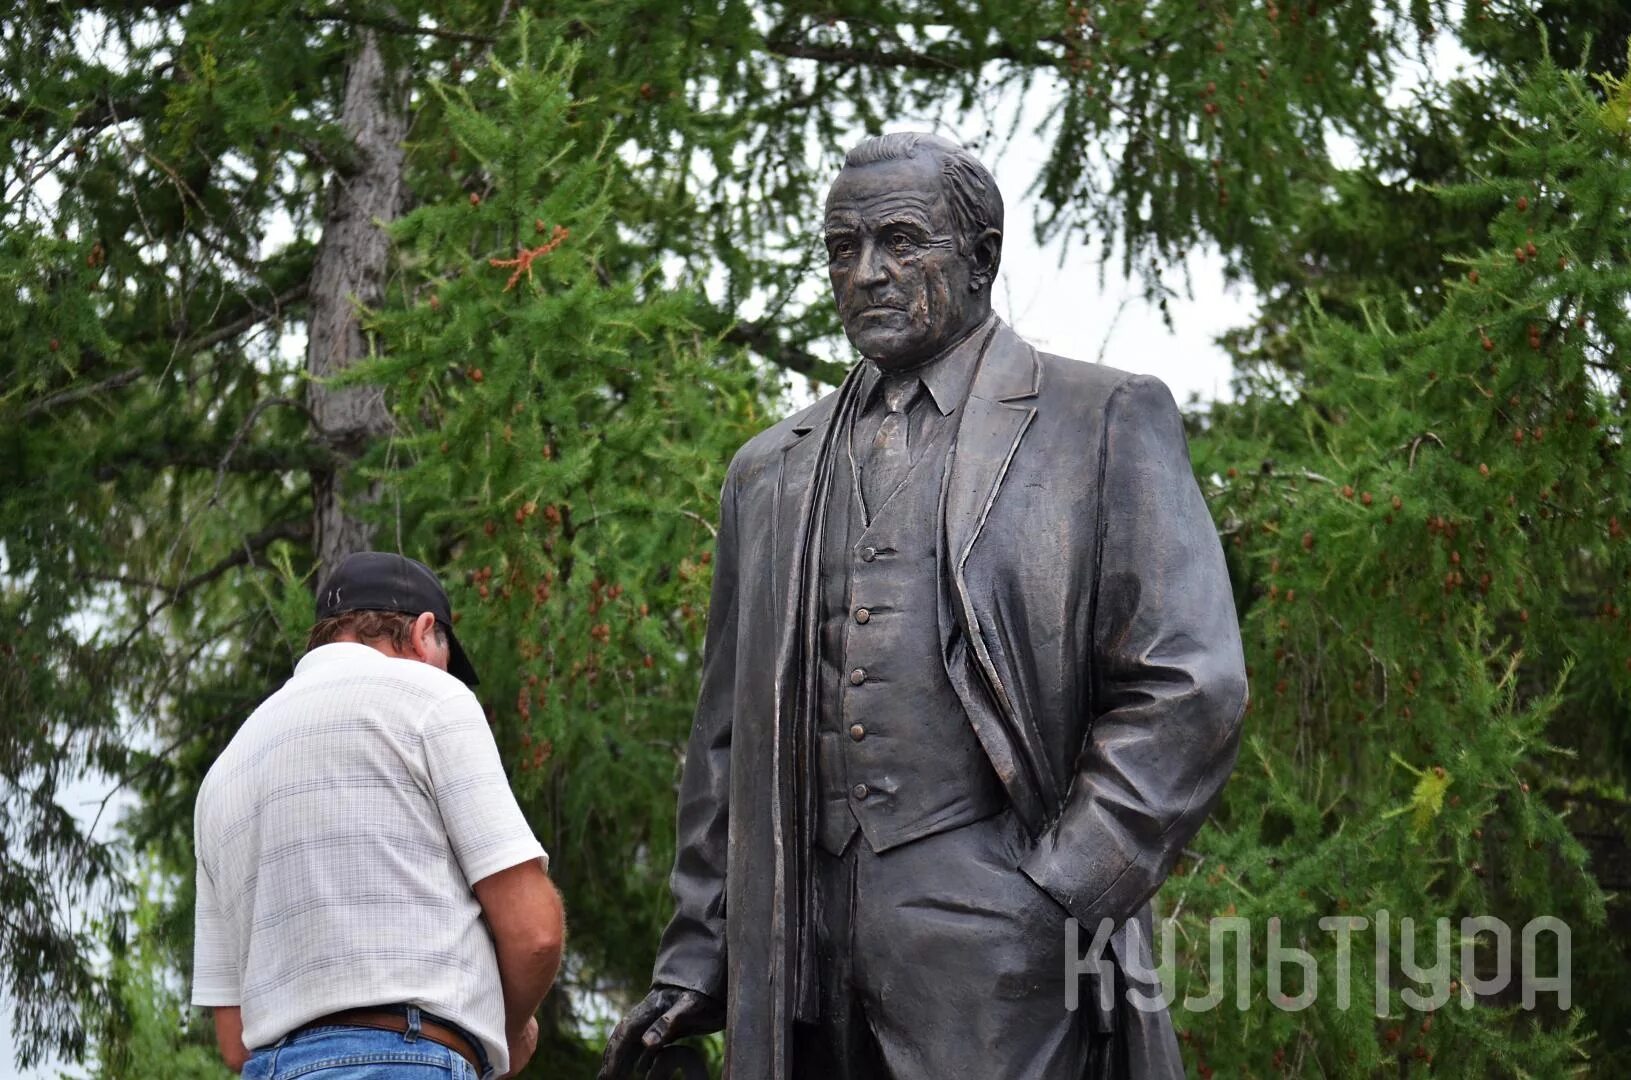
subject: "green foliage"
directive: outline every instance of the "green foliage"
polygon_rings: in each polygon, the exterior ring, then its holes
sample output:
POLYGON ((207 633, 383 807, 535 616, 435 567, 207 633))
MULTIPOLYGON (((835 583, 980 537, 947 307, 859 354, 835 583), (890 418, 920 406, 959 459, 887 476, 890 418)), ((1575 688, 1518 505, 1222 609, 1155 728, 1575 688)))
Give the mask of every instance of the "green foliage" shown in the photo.
MULTIPOLYGON (((159 1077, 177 1080, 228 1080, 233 1075, 220 1058, 209 1020, 188 1004, 188 990, 175 973, 188 962, 182 957, 190 950, 190 923, 181 933, 176 923, 174 897, 167 902, 159 885, 165 879, 148 866, 135 882, 136 904, 130 916, 136 940, 130 949, 117 949, 109 967, 109 1010, 100 1019, 100 1038, 93 1040, 89 1074, 102 1080, 159 1077)), ((183 908, 190 914, 190 901, 183 908)))
POLYGON ((632 282, 604 284, 597 271, 610 232, 603 136, 579 121, 553 58, 533 68, 524 49, 516 67, 495 66, 493 93, 441 87, 449 143, 479 166, 488 182, 477 205, 462 193, 418 207, 393 228, 402 257, 401 306, 373 320, 383 356, 356 374, 393 385, 399 431, 364 469, 388 485, 381 509, 384 536, 400 519, 407 549, 438 551, 451 576, 461 639, 477 661, 502 748, 515 764, 514 784, 552 855, 552 874, 570 900, 577 960, 620 981, 638 981, 650 971, 651 932, 665 920, 677 735, 689 728, 707 596, 714 505, 731 452, 769 418, 762 408, 766 386, 698 328, 698 299, 632 282))
MULTIPOLYGON (((662 916, 679 750, 694 702, 713 507, 731 449, 772 417, 780 380, 751 370, 725 319, 699 290, 675 291, 638 233, 662 201, 630 172, 628 147, 611 145, 608 100, 576 91, 560 24, 514 16, 494 41, 386 39, 414 100, 407 164, 413 211, 397 221, 386 301, 365 321, 373 357, 348 376, 387 387, 396 430, 355 464, 311 426, 306 378, 282 320, 298 328, 323 219, 322 187, 357 166, 336 116, 347 56, 358 27, 249 4, 195 6, 165 17, 19 15, 4 72, 25 103, 5 113, 11 222, 0 247, 7 354, 0 392, 6 450, 0 494, 0 601, 8 620, 0 696, 8 722, 0 732, 0 791, 9 825, 0 841, 0 954, 28 959, 5 967, 22 1061, 83 1053, 88 1017, 119 1011, 117 979, 97 971, 98 940, 64 911, 112 909, 107 935, 117 942, 127 893, 109 817, 92 830, 61 807, 81 775, 116 777, 139 801, 126 820, 128 846, 153 852, 167 872, 191 874, 191 806, 198 781, 244 715, 286 677, 311 623, 313 472, 348 469, 352 497, 378 476, 377 544, 417 554, 450 574, 502 747, 573 906, 574 978, 617 989, 643 979, 662 916), (545 244, 528 273, 495 264, 545 244), (33 81, 39 55, 59 81, 33 81), (43 175, 61 182, 59 190, 30 190, 43 175), (95 50, 73 45, 104 30, 95 50)), ((119 1060, 128 1029, 116 1023, 93 1031, 100 1053, 119 1060)), ((567 992, 551 1016, 560 1047, 578 1040, 567 992)), ((472 26, 491 31, 495 13, 470 8, 472 26)))
MULTIPOLYGON (((1351 321, 1314 308, 1289 335, 1298 348, 1298 371, 1243 367, 1236 404, 1216 406, 1195 453, 1229 543, 1252 673, 1251 742, 1206 849, 1229 868, 1190 891, 1185 921, 1205 937, 1198 921, 1227 907, 1258 922, 1276 914, 1331 974, 1336 940, 1315 925, 1320 916, 1387 910, 1421 920, 1495 914, 1516 928, 1543 914, 1564 919, 1574 929, 1575 999, 1604 1033, 1622 1027, 1627 1011, 1625 945, 1605 935, 1605 902, 1567 819, 1575 804, 1568 778, 1624 776, 1624 718, 1631 709, 1631 613, 1621 609, 1631 565, 1624 435, 1631 241, 1631 147, 1585 79, 1543 63, 1510 92, 1518 110, 1493 146, 1488 174, 1435 193, 1456 212, 1489 221, 1485 246, 1438 252, 1451 276, 1429 310, 1377 281, 1351 321)), ((1326 992, 1308 1012, 1264 1015, 1266 1037, 1211 1014, 1187 1017, 1203 1058, 1230 1076, 1297 1059, 1335 1073, 1430 1057, 1435 1072, 1462 1076, 1551 1075, 1624 1061, 1572 1017, 1515 1011, 1511 997, 1425 1016, 1394 1003, 1385 1019, 1343 1013, 1326 992)), ((1370 987, 1369 952, 1359 948, 1354 985, 1370 987)))

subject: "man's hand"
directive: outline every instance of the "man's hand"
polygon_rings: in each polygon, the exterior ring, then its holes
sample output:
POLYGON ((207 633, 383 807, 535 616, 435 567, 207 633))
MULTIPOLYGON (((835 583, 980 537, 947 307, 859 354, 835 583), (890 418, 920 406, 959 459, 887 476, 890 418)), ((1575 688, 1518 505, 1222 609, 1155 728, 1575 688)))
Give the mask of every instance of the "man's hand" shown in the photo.
POLYGON ((509 1058, 509 1070, 505 1075, 511 1077, 519 1074, 530 1060, 536 1051, 539 1033, 536 1017, 529 1017, 527 1022, 519 1032, 512 1032, 508 1038, 509 1058))
POLYGON ((655 1058, 663 1046, 680 1038, 719 1031, 725 1026, 723 1005, 714 998, 695 991, 675 987, 657 986, 627 1014, 613 1031, 604 1054, 599 1080, 624 1080, 647 1075, 655 1058))
POLYGON ((523 1032, 555 979, 560 964, 566 931, 560 898, 539 861, 534 859, 478 880, 473 887, 493 938, 505 1006, 507 1033, 523 1032))
POLYGON ((228 1068, 236 1073, 240 1072, 250 1056, 250 1051, 243 1045, 241 1011, 240 1006, 217 1006, 212 1008, 212 1017, 219 1050, 228 1068))

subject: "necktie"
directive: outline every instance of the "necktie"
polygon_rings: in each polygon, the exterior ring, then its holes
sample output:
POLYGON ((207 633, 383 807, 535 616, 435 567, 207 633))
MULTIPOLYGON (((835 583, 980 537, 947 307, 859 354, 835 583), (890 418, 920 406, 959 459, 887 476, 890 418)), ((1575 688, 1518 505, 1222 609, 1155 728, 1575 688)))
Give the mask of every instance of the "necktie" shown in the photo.
POLYGON ((862 467, 862 493, 869 518, 874 517, 904 479, 911 463, 909 411, 923 389, 921 381, 915 374, 898 377, 884 377, 883 396, 886 414, 871 444, 862 467))

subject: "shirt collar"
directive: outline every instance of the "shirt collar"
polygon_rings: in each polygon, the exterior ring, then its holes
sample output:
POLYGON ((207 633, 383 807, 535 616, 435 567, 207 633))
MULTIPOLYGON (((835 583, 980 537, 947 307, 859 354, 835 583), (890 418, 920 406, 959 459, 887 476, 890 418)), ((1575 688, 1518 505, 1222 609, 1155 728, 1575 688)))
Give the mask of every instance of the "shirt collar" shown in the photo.
MULTIPOLYGON (((967 396, 983 345, 997 316, 993 313, 971 333, 951 348, 915 368, 901 374, 914 374, 923 382, 941 415, 948 415, 961 405, 967 396)), ((866 380, 862 393, 863 407, 869 407, 881 392, 883 373, 874 362, 868 360, 864 376, 866 380)))
POLYGON ((371 646, 357 642, 333 642, 318 647, 309 651, 298 661, 294 670, 296 675, 315 668, 335 663, 350 661, 358 661, 380 657, 384 655, 371 646))

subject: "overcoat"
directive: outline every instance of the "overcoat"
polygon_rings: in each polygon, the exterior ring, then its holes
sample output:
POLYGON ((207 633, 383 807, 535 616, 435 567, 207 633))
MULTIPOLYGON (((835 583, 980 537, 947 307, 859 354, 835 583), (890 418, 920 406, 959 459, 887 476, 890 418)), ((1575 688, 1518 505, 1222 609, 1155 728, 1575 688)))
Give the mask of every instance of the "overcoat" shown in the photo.
MULTIPOLYGON (((1153 970, 1148 902, 1207 815, 1235 761, 1247 690, 1238 626, 1219 539, 1192 473, 1179 412, 1160 380, 1040 353, 999 321, 960 409, 935 523, 942 591, 939 620, 944 663, 971 725, 1031 840, 1018 868, 1083 923, 1083 943, 1106 916, 1118 926, 1110 945, 1119 972, 1153 970)), ((860 381, 858 365, 838 391, 754 437, 733 458, 722 493, 700 699, 687 749, 678 807, 678 847, 671 882, 677 908, 660 947, 653 982, 698 990, 726 1001, 727 1075, 738 1080, 789 1080, 805 921, 814 777, 810 747, 816 643, 815 556, 834 446, 860 381)), ((1167 1011, 1142 1012, 1118 994, 1112 1020, 1118 1060, 1129 1078, 1182 1076, 1177 1044, 1167 1011)))

